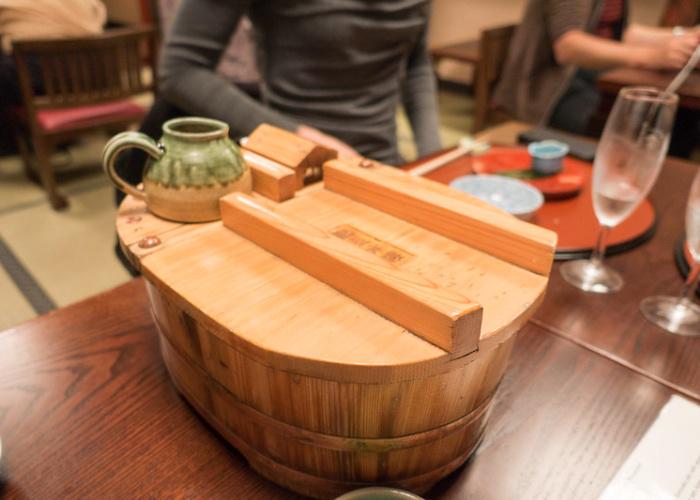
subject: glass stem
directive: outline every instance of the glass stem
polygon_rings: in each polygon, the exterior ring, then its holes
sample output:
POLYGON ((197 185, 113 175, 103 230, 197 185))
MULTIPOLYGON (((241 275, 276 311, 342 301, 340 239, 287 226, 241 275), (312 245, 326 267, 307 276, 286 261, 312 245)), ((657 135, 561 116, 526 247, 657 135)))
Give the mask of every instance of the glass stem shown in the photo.
POLYGON ((601 226, 597 239, 596 243, 591 255, 591 260, 594 265, 598 266, 602 265, 605 253, 605 237, 609 231, 610 227, 606 226, 601 226))
POLYGON ((695 292, 698 285, 698 277, 700 277, 700 266, 698 263, 694 263, 690 269, 681 293, 681 295, 679 298, 679 303, 683 303, 692 302, 692 298, 695 292))

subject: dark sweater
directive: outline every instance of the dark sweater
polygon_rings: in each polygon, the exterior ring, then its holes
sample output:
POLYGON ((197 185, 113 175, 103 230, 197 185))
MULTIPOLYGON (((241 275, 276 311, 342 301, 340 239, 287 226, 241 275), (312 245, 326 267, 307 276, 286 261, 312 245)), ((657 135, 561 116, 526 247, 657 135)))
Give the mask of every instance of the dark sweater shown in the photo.
POLYGON ((436 105, 434 76, 427 52, 426 39, 429 2, 421 0, 248 0, 183 0, 165 47, 160 70, 160 88, 165 98, 189 113, 217 118, 227 122, 235 135, 247 135, 263 121, 294 131, 300 123, 315 127, 348 143, 363 155, 391 164, 401 163, 397 148, 395 115, 401 95, 412 126, 420 155, 427 154, 440 148, 436 105), (259 103, 216 75, 215 67, 243 13, 248 13, 255 29, 258 64, 263 80, 263 104, 259 103))

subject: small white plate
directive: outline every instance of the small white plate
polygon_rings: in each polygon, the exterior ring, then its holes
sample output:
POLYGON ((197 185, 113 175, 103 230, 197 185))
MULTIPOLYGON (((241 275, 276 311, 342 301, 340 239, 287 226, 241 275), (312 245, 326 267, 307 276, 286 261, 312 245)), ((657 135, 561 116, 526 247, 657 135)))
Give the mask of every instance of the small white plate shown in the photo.
POLYGON ((453 188, 476 197, 484 201, 508 212, 524 220, 529 220, 544 203, 544 198, 541 192, 535 188, 519 180, 496 175, 467 175, 453 180, 449 185, 453 188))

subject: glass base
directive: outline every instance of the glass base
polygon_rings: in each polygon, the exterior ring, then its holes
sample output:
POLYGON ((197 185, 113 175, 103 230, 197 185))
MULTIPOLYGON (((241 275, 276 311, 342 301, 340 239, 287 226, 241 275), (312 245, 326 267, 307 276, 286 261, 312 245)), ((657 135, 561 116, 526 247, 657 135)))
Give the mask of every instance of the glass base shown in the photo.
POLYGON ((570 284, 584 291, 604 294, 616 292, 622 288, 624 281, 620 274, 616 271, 600 263, 597 263, 590 260, 577 260, 565 263, 560 268, 560 272, 563 278, 570 284))
POLYGON ((640 308, 645 317, 650 321, 665 330, 671 333, 688 336, 700 336, 700 307, 692 302, 675 297, 667 296, 655 296, 644 299, 641 303, 640 308))

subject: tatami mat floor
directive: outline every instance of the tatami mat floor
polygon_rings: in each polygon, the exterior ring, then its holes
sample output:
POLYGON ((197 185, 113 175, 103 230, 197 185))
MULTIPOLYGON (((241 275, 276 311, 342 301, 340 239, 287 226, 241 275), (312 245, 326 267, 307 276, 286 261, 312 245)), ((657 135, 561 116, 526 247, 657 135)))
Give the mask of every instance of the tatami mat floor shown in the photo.
MULTIPOLYGON (((107 137, 96 135, 85 138, 64 152, 55 155, 55 165, 59 172, 80 170, 84 172, 60 183, 62 191, 69 197, 71 207, 59 213, 51 209, 42 190, 25 178, 19 157, 0 157, 0 330, 6 329, 52 309, 70 304, 128 281, 130 277, 114 255, 115 232, 114 227, 115 210, 111 185, 102 172, 99 162, 101 150, 107 137)), ((444 146, 453 145, 470 129, 473 102, 467 93, 443 90, 439 94, 441 133, 444 146)), ((402 154, 409 159, 416 156, 405 117, 399 116, 399 137, 402 154)))
POLYGON ((70 208, 59 213, 51 209, 42 190, 24 176, 19 158, 14 157, 0 158, 0 265, 0 329, 6 328, 37 315, 74 302, 129 280, 129 275, 122 267, 113 254, 115 209, 112 200, 112 189, 99 168, 100 149, 105 140, 105 136, 91 136, 73 146, 66 152, 55 155, 56 168, 65 175, 75 169, 84 170, 83 174, 61 183, 62 191, 70 198, 70 208))

